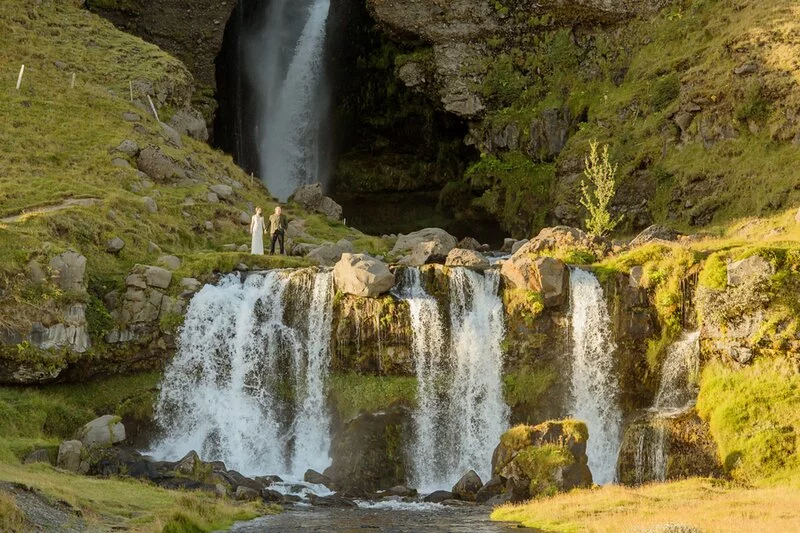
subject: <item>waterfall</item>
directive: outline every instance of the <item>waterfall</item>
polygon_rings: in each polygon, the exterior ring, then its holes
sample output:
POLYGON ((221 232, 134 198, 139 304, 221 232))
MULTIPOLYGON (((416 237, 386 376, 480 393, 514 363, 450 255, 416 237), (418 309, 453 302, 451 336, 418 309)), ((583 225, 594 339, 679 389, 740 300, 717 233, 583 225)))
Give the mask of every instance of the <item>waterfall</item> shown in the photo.
POLYGON ((589 432, 587 455, 595 483, 606 484, 614 481, 617 455, 620 445, 622 415, 617 403, 617 382, 614 376, 614 354, 616 347, 612 337, 612 326, 602 288, 595 275, 580 269, 571 269, 570 274, 570 303, 572 354, 571 415, 587 424, 589 432))
POLYGON ((206 460, 220 460, 245 474, 286 473, 300 476, 308 467, 322 471, 329 463, 329 419, 324 404, 324 384, 328 373, 332 302, 332 273, 307 270, 274 271, 248 276, 243 283, 236 275, 227 276, 217 286, 207 285, 192 298, 178 341, 178 352, 166 371, 156 409, 156 419, 166 435, 153 451, 157 456, 177 458, 194 449, 206 460))
POLYGON ((634 427, 636 443, 634 462, 635 473, 634 482, 638 485, 653 481, 665 481, 666 477, 667 456, 666 449, 668 429, 663 419, 656 418, 645 425, 639 425, 634 427))
POLYGON ((257 88, 258 120, 256 135, 259 151, 261 177, 272 195, 284 202, 301 185, 318 181, 324 184, 327 180, 327 172, 322 155, 322 134, 328 111, 328 91, 323 60, 330 0, 276 0, 264 3, 267 7, 266 24, 250 39, 246 54, 253 85, 257 88))
POLYGON ((661 371, 661 378, 659 388, 654 401, 653 409, 660 412, 682 410, 692 405, 697 395, 697 389, 692 384, 692 379, 699 371, 699 331, 683 333, 679 340, 672 344, 667 352, 661 371))
POLYGON ((450 320, 448 325, 441 317, 438 302, 423 289, 419 269, 407 268, 404 272, 399 295, 409 303, 413 330, 413 350, 418 381, 418 405, 415 411, 411 478, 414 485, 424 492, 450 487, 471 468, 485 480, 489 478, 492 453, 497 440, 508 427, 508 409, 503 400, 501 375, 503 356, 501 346, 504 335, 503 307, 499 295, 499 275, 494 270, 481 274, 466 269, 452 268, 449 276, 450 320))

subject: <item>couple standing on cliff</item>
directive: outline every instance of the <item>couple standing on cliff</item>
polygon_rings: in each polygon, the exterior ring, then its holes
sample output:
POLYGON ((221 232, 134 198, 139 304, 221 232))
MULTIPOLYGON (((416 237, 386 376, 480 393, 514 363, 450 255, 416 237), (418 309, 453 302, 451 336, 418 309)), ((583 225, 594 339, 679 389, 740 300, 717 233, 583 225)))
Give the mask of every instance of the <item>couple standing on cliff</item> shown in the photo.
MULTIPOLYGON (((282 214, 282 210, 280 206, 276 206, 274 214, 269 217, 269 230, 271 237, 271 246, 270 255, 274 255, 276 243, 279 242, 280 246, 280 254, 284 255, 284 235, 288 224, 286 216, 282 214)), ((250 232, 252 236, 251 250, 251 254, 258 255, 264 255, 264 249, 263 236, 267 231, 261 207, 256 207, 256 214, 252 217, 250 227, 250 232)))

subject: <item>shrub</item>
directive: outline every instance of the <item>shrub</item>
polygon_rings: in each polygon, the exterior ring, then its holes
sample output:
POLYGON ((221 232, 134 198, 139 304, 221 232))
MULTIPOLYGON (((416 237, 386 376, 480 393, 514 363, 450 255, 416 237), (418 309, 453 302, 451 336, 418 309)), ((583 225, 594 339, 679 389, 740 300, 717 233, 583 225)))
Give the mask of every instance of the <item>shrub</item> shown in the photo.
POLYGON ((610 213, 608 207, 616 192, 616 183, 615 178, 618 166, 610 164, 607 144, 603 148, 602 154, 598 153, 598 142, 593 140, 590 144, 590 152, 585 161, 585 168, 584 173, 589 183, 582 180, 581 185, 582 196, 580 202, 587 209, 589 216, 585 221, 586 228, 592 235, 601 236, 610 232, 621 222, 621 217, 614 219, 610 213))

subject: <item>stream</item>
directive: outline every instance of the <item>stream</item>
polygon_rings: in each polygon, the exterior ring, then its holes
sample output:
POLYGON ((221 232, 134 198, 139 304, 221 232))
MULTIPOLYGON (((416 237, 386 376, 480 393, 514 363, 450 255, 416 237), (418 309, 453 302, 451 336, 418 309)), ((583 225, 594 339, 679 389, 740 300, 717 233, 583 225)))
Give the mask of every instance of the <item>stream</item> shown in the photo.
POLYGON ((317 532, 344 533, 370 531, 392 533, 416 533, 421 531, 439 533, 496 533, 512 531, 518 529, 515 525, 491 522, 489 518, 489 508, 457 508, 431 504, 415 504, 395 506, 380 505, 373 507, 360 507, 356 509, 329 509, 297 506, 286 510, 278 515, 262 517, 251 521, 236 524, 231 530, 239 533, 274 532, 317 532))

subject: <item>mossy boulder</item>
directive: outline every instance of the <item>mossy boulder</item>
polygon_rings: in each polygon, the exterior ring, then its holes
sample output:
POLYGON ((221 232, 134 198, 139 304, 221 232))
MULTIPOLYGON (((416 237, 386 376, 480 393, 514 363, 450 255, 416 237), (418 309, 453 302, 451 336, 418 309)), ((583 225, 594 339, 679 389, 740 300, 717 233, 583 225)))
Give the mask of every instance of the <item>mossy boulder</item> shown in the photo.
POLYGON ((506 432, 494 452, 492 460, 492 474, 499 476, 505 485, 505 490, 512 501, 521 501, 542 495, 550 495, 579 487, 588 487, 592 485, 592 475, 589 469, 586 445, 589 435, 585 423, 575 420, 547 421, 536 426, 519 425, 506 432))

